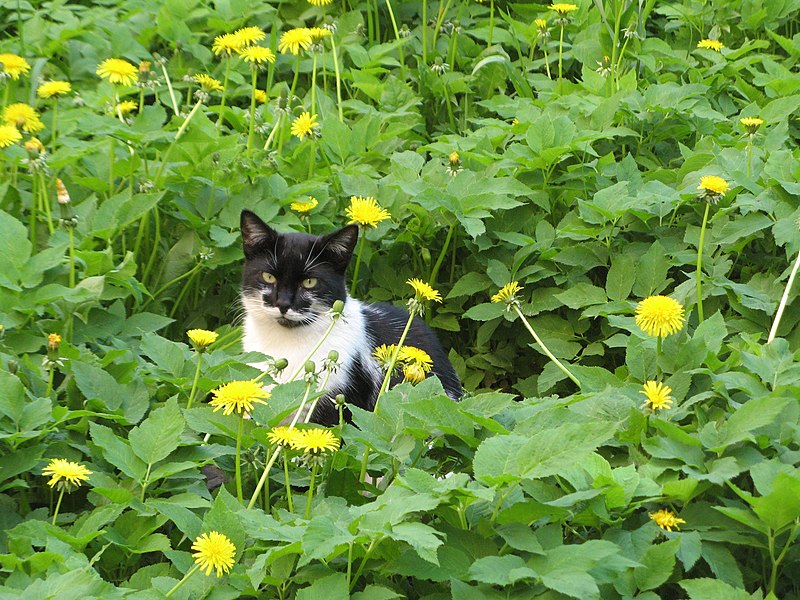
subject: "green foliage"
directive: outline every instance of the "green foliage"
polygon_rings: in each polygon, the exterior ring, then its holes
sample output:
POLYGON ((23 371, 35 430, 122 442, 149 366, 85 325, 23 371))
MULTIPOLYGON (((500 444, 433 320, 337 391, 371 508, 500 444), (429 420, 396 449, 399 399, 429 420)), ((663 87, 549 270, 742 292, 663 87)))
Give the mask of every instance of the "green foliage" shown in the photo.
POLYGON ((235 545, 234 567, 222 578, 195 572, 173 593, 175 598, 583 598, 791 598, 800 586, 800 468, 800 331, 796 289, 781 295, 800 247, 796 62, 800 56, 799 1, 733 2, 585 0, 561 23, 545 4, 482 2, 268 2, 172 0, 162 3, 104 1, 100 3, 0 3, 4 33, 0 51, 25 57, 31 68, 17 79, 0 77, 0 106, 27 101, 40 112, 45 153, 0 141, 0 597, 163 598, 193 569, 192 543, 200 534, 219 530, 235 545), (425 316, 441 338, 468 392, 454 404, 435 380, 391 389, 375 414, 353 409, 352 421, 332 428, 343 444, 311 472, 300 452, 287 451, 275 461, 252 508, 238 502, 233 477, 241 429, 241 473, 248 498, 273 452, 266 433, 294 411, 306 387, 301 381, 281 385, 245 420, 207 407, 208 393, 225 382, 255 378, 264 356, 240 353, 238 214, 247 207, 280 229, 326 233, 346 222, 348 196, 375 196, 393 217, 368 231, 354 297, 403 304, 410 276, 429 281, 445 298, 425 316), (272 50, 288 28, 335 25, 322 51, 281 54, 256 77, 269 102, 251 107, 251 67, 239 58, 212 54, 213 37, 247 26, 259 26, 272 50), (657 342, 635 324, 636 302, 655 294, 669 295, 687 310, 680 331, 657 342), (706 174, 723 177, 731 189, 709 207, 700 272, 705 319, 697 311, 697 262, 705 205, 697 186, 706 174), (92 471, 88 481, 61 494, 41 471, 55 457, 81 463, 92 471), (106 58, 123 58, 139 69, 137 85, 113 85, 95 74, 106 58), (533 340, 515 313, 489 299, 510 280, 520 282, 519 308, 549 351, 533 340), (672 407, 652 411, 642 405, 648 380, 669 385, 672 407), (184 333, 191 328, 214 329, 221 337, 202 355, 191 350, 184 333), (301 140, 290 134, 291 121, 306 110, 318 115, 319 131, 301 140), (224 102, 218 91, 201 98, 191 76, 204 73, 227 83, 224 102), (38 99, 36 89, 48 79, 70 81, 73 94, 38 99), (319 204, 306 215, 289 207, 311 195, 319 204), (742 116, 764 119, 756 134, 747 135, 742 116), (779 304, 785 309, 774 341, 767 337, 779 304), (142 104, 131 114, 114 113, 120 99, 142 104), (59 205, 55 179, 63 179, 71 202, 59 205), (553 363, 547 352, 568 365, 580 387, 553 363), (722 51, 697 47, 701 39, 720 40, 722 51), (655 523, 665 509, 679 522, 655 523))

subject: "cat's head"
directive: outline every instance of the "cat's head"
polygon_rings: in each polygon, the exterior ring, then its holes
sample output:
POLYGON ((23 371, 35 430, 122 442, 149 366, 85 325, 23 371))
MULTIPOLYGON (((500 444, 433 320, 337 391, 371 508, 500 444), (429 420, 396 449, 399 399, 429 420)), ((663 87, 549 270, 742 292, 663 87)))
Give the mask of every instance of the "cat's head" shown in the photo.
POLYGON ((310 324, 330 309, 335 301, 346 299, 345 273, 358 238, 358 226, 351 225, 327 235, 318 236, 301 233, 278 233, 252 212, 245 210, 241 212, 241 230, 245 260, 243 272, 242 295, 246 311, 262 318, 273 319, 283 327, 296 327, 310 324))

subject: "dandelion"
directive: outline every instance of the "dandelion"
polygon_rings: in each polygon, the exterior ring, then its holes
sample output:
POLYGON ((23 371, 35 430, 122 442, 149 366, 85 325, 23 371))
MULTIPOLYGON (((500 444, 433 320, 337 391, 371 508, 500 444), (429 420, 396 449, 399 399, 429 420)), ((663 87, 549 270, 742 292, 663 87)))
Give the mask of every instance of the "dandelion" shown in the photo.
POLYGON ((404 366, 403 369, 404 381, 414 384, 422 382, 426 377, 426 372, 421 365, 412 363, 404 366))
POLYGON ((2 120, 5 125, 11 125, 30 133, 34 133, 44 129, 44 125, 39 118, 39 113, 32 107, 24 103, 14 103, 6 107, 3 112, 3 116, 2 120))
POLYGON ((643 385, 643 389, 640 393, 645 395, 646 399, 642 406, 647 407, 654 411, 665 409, 670 409, 673 401, 669 394, 672 392, 671 388, 660 382, 649 380, 643 385))
POLYGON ((233 568, 236 547, 227 536, 216 531, 198 536, 191 547, 196 564, 208 577, 214 569, 218 578, 227 573, 233 568))
POLYGON ((317 118, 318 118, 316 114, 312 115, 306 111, 301 114, 292 122, 291 129, 291 134, 302 140, 307 136, 314 137, 318 128, 317 118))
POLYGON ((505 302, 507 305, 507 310, 511 310, 510 306, 515 303, 518 303, 517 294, 523 289, 517 281, 512 281, 504 286, 495 294, 491 298, 491 302, 496 303, 505 302))
POLYGON ((540 33, 547 30, 548 25, 546 19, 539 18, 534 20, 534 23, 536 26, 540 31, 540 33))
POLYGON ((113 111, 116 114, 126 115, 138 109, 138 105, 137 102, 130 100, 125 100, 117 104, 113 111))
POLYGON ((318 204, 318 200, 314 196, 309 196, 309 200, 304 202, 299 201, 295 201, 290 204, 290 208, 295 211, 302 214, 306 214, 315 208, 318 204))
POLYGON ((416 278, 411 278, 405 282, 414 289, 415 297, 418 301, 433 301, 441 303, 442 299, 441 294, 430 286, 431 285, 416 278))
POLYGON ((282 34, 278 44, 278 50, 282 53, 290 53, 298 56, 301 50, 308 50, 313 42, 308 28, 295 28, 287 31, 282 34))
POLYGON ((249 26, 235 31, 233 35, 239 39, 240 43, 244 46, 248 46, 254 44, 259 41, 263 40, 266 36, 265 32, 260 28, 256 26, 249 26))
POLYGON ((44 99, 48 99, 55 96, 65 95, 72 91, 71 84, 66 81, 48 81, 39 86, 37 90, 37 97, 44 99))
POLYGON ((212 46, 212 51, 216 56, 224 55, 229 57, 238 52, 244 47, 244 42, 242 38, 233 33, 227 33, 216 37, 215 36, 212 46))
POLYGON ((199 352, 203 352, 207 347, 215 342, 218 338, 219 334, 212 331, 201 329, 193 329, 187 331, 187 335, 192 343, 199 352))
POLYGON ((374 197, 370 196, 366 197, 356 196, 351 196, 350 201, 350 205, 345 209, 346 216, 350 219, 349 224, 355 223, 362 226, 375 228, 381 222, 390 218, 390 213, 379 205, 374 197))
POLYGON ((0 125, 0 148, 6 148, 18 142, 22 139, 22 135, 14 125, 0 125))
POLYGON ((246 381, 234 381, 219 387, 213 391, 213 398, 208 404, 214 408, 214 413, 223 408, 223 415, 229 415, 235 412, 240 414, 252 412, 255 404, 267 404, 263 401, 267 399, 271 396, 256 380, 250 380, 246 381))
POLYGON ((335 451, 339 449, 340 443, 339 439, 328 429, 316 428, 299 431, 297 436, 292 443, 295 449, 314 454, 319 454, 331 451, 335 451))
POLYGON ((51 524, 55 525, 63 497, 65 491, 71 491, 81 485, 83 481, 88 481, 88 476, 93 473, 80 463, 71 462, 65 459, 51 459, 48 465, 43 469, 42 474, 51 477, 47 484, 52 488, 58 487, 60 491, 51 524))
POLYGON ((684 326, 684 307, 677 301, 669 297, 661 295, 654 295, 643 300, 637 305, 635 319, 636 323, 646 334, 662 338, 678 332, 684 326))
POLYGON ((555 24, 559 25, 560 29, 559 48, 559 57, 558 62, 559 76, 558 80, 559 84, 559 92, 563 84, 563 73, 562 68, 563 50, 564 28, 569 22, 569 15, 578 9, 577 5, 566 3, 555 3, 550 6, 550 9, 558 14, 558 18, 555 20, 555 24))
POLYGON ((333 34, 330 30, 323 27, 313 27, 307 29, 312 42, 312 46, 319 45, 325 38, 329 37, 333 34))
POLYGON ((8 53, 0 53, 0 73, 10 76, 13 80, 18 80, 21 75, 27 75, 31 68, 28 62, 23 58, 17 55, 8 53))
POLYGON ((136 82, 138 75, 138 69, 134 65, 123 59, 111 58, 103 61, 98 67, 95 73, 102 78, 108 79, 111 84, 119 84, 128 86, 132 85, 136 82))
POLYGON ((267 95, 265 91, 264 90, 256 89, 254 94, 255 98, 258 103, 263 104, 267 102, 267 95))
POLYGON ((43 470, 42 474, 51 478, 48 482, 49 487, 54 487, 60 484, 60 487, 79 487, 83 481, 88 481, 88 476, 93 473, 81 464, 69 461, 65 459, 52 459, 48 465, 43 470))
POLYGON ((698 42, 697 47, 704 49, 709 49, 720 53, 723 47, 724 49, 724 45, 721 41, 712 39, 703 39, 698 42))
POLYGON ((53 352, 57 352, 62 341, 62 339, 60 335, 56 333, 50 333, 48 336, 48 351, 53 352))
POLYGON ((308 0, 309 3, 314 6, 320 7, 329 5, 334 1, 332 0, 308 0))
POLYGON ((372 355, 378 363, 380 367, 384 370, 388 368, 397 349, 397 346, 393 344, 390 345, 382 344, 374 349, 372 355))
POLYGON ((415 365, 421 368, 426 372, 430 370, 433 364, 432 358, 430 356, 427 352, 419 348, 412 346, 403 346, 399 354, 399 360, 406 364, 415 365))
POLYGON ((45 151, 44 145, 42 143, 37 137, 32 137, 23 144, 26 151, 30 154, 36 155, 40 154, 45 151))
POLYGON ((206 74, 195 74, 192 78, 195 82, 199 84, 203 91, 208 92, 217 92, 223 90, 223 86, 221 82, 214 78, 206 74))
POLYGON ((578 6, 574 4, 566 3, 555 3, 550 6, 551 10, 559 14, 559 16, 563 17, 577 10, 578 10, 578 6))
POLYGON ((256 66, 266 63, 274 63, 276 57, 274 53, 268 48, 260 46, 248 46, 240 51, 239 54, 245 62, 251 63, 256 66))
POLYGON ((730 189, 730 187, 727 181, 721 177, 714 175, 709 176, 703 176, 697 189, 699 190, 703 190, 703 195, 721 197, 730 189))
MULTIPOLYGON (((702 177, 697 189, 701 190, 700 198, 705 199, 706 203, 700 232, 696 265, 696 287, 698 314, 699 321, 702 322, 704 319, 702 299, 702 262, 704 241, 709 212, 711 204, 716 204, 724 195, 729 190, 730 186, 726 180, 716 175, 702 177)), ((748 147, 748 176, 750 172, 750 161, 749 144, 748 147)))
POLYGON ((756 132, 764 123, 763 119, 756 117, 744 117, 740 119, 740 123, 746 128, 748 134, 751 135, 755 134, 756 132))
POLYGON ((294 448, 295 446, 295 442, 301 434, 300 430, 290 427, 284 426, 280 426, 272 429, 267 435, 270 442, 275 445, 284 447, 288 446, 294 448))
POLYGON ((679 529, 679 524, 686 524, 685 520, 678 518, 676 514, 667 509, 662 509, 654 513, 649 513, 649 518, 655 522, 661 529, 672 532, 672 528, 679 529))
POLYGON ((458 153, 455 151, 450 154, 448 158, 449 164, 447 168, 447 173, 451 176, 456 176, 462 169, 462 162, 458 153))

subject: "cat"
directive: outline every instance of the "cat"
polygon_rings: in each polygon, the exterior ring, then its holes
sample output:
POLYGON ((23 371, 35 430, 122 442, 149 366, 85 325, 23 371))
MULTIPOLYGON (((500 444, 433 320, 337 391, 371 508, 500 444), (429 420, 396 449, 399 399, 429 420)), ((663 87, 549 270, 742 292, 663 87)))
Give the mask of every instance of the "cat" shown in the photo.
MULTIPOLYGON (((344 278, 360 233, 357 225, 350 225, 327 235, 317 236, 304 233, 278 233, 251 211, 243 210, 241 214, 241 229, 244 257, 242 300, 245 311, 243 345, 244 351, 256 351, 277 359, 286 358, 289 365, 275 379, 283 383, 296 371, 330 325, 329 311, 338 299, 344 302, 344 313, 312 358, 318 371, 331 350, 339 353, 339 368, 328 378, 326 394, 317 404, 310 421, 328 426, 339 422, 339 415, 333 399, 339 394, 344 395, 346 402, 367 410, 373 410, 384 374, 372 354, 377 345, 397 343, 408 319, 407 311, 387 304, 369 304, 350 297, 344 278)), ((419 318, 415 318, 403 345, 423 349, 434 361, 430 374, 438 377, 448 395, 456 401, 462 396, 462 386, 454 369, 433 331, 419 318)))

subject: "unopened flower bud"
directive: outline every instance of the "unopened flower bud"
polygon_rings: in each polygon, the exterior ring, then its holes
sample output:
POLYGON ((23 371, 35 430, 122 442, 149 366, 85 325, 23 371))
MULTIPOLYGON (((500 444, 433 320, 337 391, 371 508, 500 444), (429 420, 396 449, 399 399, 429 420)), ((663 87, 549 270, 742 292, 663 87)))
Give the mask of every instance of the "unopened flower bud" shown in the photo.
POLYGON ((56 179, 57 195, 57 202, 61 205, 67 205, 71 202, 70 196, 66 188, 61 179, 56 179))
POLYGON ((306 373, 311 374, 315 372, 316 371, 316 367, 314 362, 310 360, 305 363, 305 364, 304 368, 306 373))
POLYGON ((274 366, 274 367, 277 372, 281 372, 282 371, 288 367, 288 360, 284 358, 282 358, 275 361, 274 366))
POLYGON ((342 394, 337 394, 334 400, 337 407, 339 407, 344 406, 345 402, 345 396, 342 394))
POLYGON ((62 340, 61 336, 56 333, 50 333, 48 336, 48 350, 53 352, 57 351, 59 347, 62 340))
POLYGON ((335 315, 339 316, 343 313, 344 309, 344 302, 341 300, 336 300, 333 305, 332 307, 332 311, 335 315))

